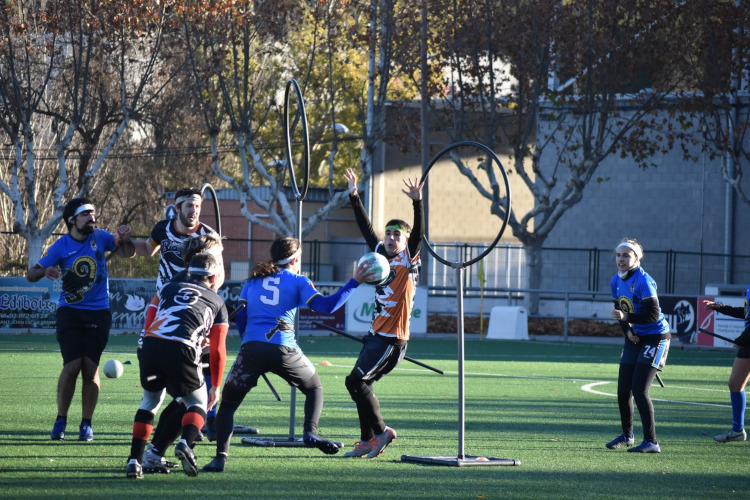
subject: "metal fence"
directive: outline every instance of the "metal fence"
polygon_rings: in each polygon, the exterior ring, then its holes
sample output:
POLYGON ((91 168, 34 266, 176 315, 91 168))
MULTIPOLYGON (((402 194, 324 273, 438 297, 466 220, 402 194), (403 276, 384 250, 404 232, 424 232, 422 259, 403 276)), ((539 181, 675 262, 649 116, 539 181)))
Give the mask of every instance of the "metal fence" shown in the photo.
MULTIPOLYGON (((750 256, 670 251, 647 251, 642 266, 656 281, 660 293, 698 295, 704 293, 707 284, 730 284, 747 285, 750 281, 750 256)), ((608 292, 610 280, 616 271, 613 250, 607 249, 543 248, 542 253, 542 281, 538 289, 583 292, 608 292)), ((507 296, 507 289, 529 289, 528 271, 525 252, 522 245, 497 245, 481 262, 463 270, 465 295, 507 296)), ((303 242, 303 272, 317 282, 346 281, 351 276, 359 257, 368 250, 364 242, 356 243, 312 240, 303 242)), ((249 239, 224 239, 224 258, 228 279, 244 280, 254 264, 268 260, 271 240, 249 239)), ((424 270, 430 295, 456 295, 456 270, 437 261, 423 248, 424 270)), ((109 260, 110 277, 153 278, 156 274, 158 258, 138 257, 129 260, 114 257, 109 260)), ((445 243, 432 243, 435 252, 449 262, 465 262, 482 253, 487 247, 479 244, 445 243)))

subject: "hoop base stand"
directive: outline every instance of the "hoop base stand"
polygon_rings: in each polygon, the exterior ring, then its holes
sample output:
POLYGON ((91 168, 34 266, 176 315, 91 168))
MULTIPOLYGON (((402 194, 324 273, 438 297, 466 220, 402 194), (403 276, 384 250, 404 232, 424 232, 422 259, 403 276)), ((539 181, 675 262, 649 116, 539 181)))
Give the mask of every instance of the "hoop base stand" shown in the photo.
POLYGON ((466 455, 462 458, 457 456, 440 455, 430 456, 424 456, 402 455, 401 460, 404 462, 409 462, 420 463, 428 465, 439 465, 460 467, 471 466, 516 466, 521 465, 520 460, 489 457, 480 456, 466 455))
POLYGON ((464 362, 465 358, 464 339, 463 282, 463 266, 457 264, 453 266, 456 270, 457 296, 458 351, 458 397, 459 401, 458 424, 458 451, 456 455, 421 456, 402 455, 401 460, 405 462, 414 462, 429 465, 440 465, 461 467, 468 466, 516 466, 521 465, 521 460, 470 455, 466 455, 464 451, 465 419, 465 373, 464 362))

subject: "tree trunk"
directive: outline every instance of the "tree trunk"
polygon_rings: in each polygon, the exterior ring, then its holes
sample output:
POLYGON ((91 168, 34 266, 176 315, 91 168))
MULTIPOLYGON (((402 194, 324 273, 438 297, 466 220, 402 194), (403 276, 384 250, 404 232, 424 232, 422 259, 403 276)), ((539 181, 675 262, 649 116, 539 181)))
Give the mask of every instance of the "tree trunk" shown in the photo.
POLYGON ((40 259, 42 255, 42 249, 45 238, 38 233, 34 234, 30 234, 26 237, 28 248, 27 255, 28 257, 27 268, 33 267, 40 259))
MULTIPOLYGON (((528 288, 535 290, 539 290, 542 282, 542 242, 533 240, 524 244, 529 278, 528 283, 528 288)), ((526 305, 529 315, 536 315, 539 311, 539 292, 529 292, 526 297, 526 305)))

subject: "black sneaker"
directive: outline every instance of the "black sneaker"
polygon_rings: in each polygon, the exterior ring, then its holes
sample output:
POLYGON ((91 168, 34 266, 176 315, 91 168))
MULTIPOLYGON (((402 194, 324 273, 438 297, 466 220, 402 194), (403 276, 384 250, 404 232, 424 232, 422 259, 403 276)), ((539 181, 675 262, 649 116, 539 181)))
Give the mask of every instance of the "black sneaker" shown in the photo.
POLYGON ((187 443, 183 439, 175 447, 175 455, 180 461, 182 463, 183 469, 188 476, 194 477, 198 475, 198 470, 196 460, 193 451, 187 443))
POLYGON ((227 457, 219 455, 215 457, 207 464, 203 468, 203 472, 223 472, 226 464, 227 457))
POLYGON ((643 442, 637 446, 627 450, 628 452, 645 453, 661 453, 660 445, 657 443, 650 442, 644 439, 643 442))
POLYGON ((128 461, 126 468, 126 477, 132 479, 143 479, 144 476, 141 464, 134 458, 133 458, 128 461))
POLYGON ((238 424, 235 424, 233 428, 233 434, 259 434, 259 429, 254 427, 246 426, 238 424))
POLYGON ((336 454, 339 450, 339 446, 335 443, 331 441, 325 439, 318 435, 314 433, 308 432, 303 433, 303 440, 304 444, 308 447, 315 447, 322 451, 323 453, 328 454, 336 454))
POLYGON ((606 448, 614 450, 618 449, 624 446, 629 447, 634 444, 634 436, 626 436, 625 434, 621 434, 611 441, 606 444, 606 448))

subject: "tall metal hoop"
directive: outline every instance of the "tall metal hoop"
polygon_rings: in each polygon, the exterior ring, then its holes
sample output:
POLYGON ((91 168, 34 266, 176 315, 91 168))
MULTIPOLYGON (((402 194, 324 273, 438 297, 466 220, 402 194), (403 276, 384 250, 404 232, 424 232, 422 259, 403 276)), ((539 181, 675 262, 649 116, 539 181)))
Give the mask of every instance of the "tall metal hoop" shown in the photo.
POLYGON ((302 93, 296 80, 292 78, 287 83, 285 91, 284 106, 284 121, 285 135, 286 157, 290 175, 291 184, 295 194, 296 199, 300 201, 305 198, 309 186, 310 158, 309 133, 306 113, 302 93), (292 157, 292 148, 291 133, 289 121, 289 98, 293 88, 299 108, 298 114, 300 118, 303 133, 304 147, 303 169, 305 173, 301 191, 296 182, 292 157))
POLYGON ((207 190, 211 193, 215 214, 216 226, 216 230, 220 237, 222 234, 220 212, 218 199, 215 191, 213 187, 210 183, 205 183, 199 188, 202 194, 207 190))
POLYGON ((425 181, 430 170, 439 159, 450 151, 462 147, 472 147, 482 149, 493 162, 497 163, 503 178, 507 195, 507 201, 506 212, 501 229, 495 239, 484 252, 475 258, 465 262, 450 262, 436 254, 430 243, 425 238, 423 242, 436 260, 456 270, 456 283, 458 338, 458 451, 456 456, 445 455, 427 456, 402 455, 401 460, 407 462, 414 462, 433 465, 468 466, 511 466, 520 465, 520 460, 466 455, 464 449, 465 417, 465 393, 464 345, 463 274, 464 268, 468 267, 482 259, 494 248, 501 237, 507 225, 510 215, 510 187, 508 177, 499 160, 492 150, 483 144, 471 141, 462 141, 451 144, 438 153, 428 165, 423 174, 420 183, 425 181))
POLYGON ((500 230, 492 243, 478 256, 468 261, 462 263, 458 262, 451 262, 443 258, 436 253, 429 241, 425 238, 423 242, 436 260, 450 267, 455 267, 459 266, 463 268, 468 267, 480 261, 493 250, 501 238, 507 226, 510 216, 511 194, 508 176, 500 161, 492 150, 483 144, 472 141, 462 141, 451 144, 442 150, 431 160, 420 179, 420 183, 425 182, 431 169, 439 159, 451 151, 463 147, 473 147, 483 150, 493 162, 497 164, 502 175, 507 195, 507 200, 505 213, 500 230))

